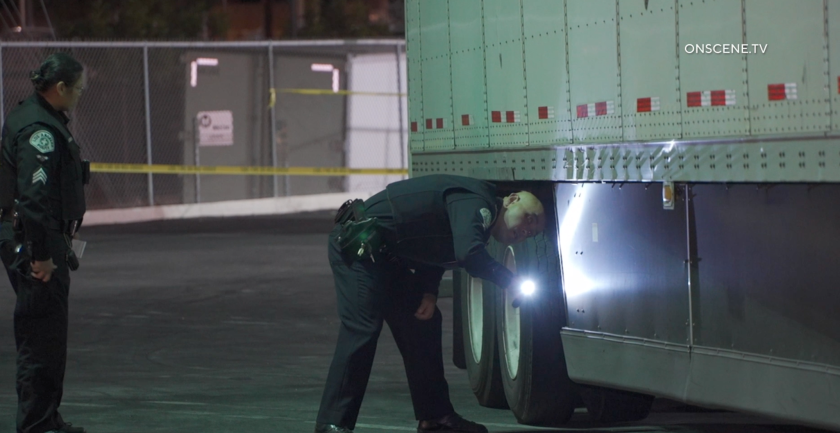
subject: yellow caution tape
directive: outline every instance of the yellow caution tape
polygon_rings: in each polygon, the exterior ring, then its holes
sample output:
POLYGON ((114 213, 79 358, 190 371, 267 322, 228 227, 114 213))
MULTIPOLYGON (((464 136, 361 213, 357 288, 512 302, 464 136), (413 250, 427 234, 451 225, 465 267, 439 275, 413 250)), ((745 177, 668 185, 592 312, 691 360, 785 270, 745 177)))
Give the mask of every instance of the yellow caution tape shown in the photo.
POLYGON ((325 89, 305 89, 285 88, 277 90, 282 93, 287 93, 307 95, 343 95, 372 96, 406 97, 405 93, 368 92, 363 92, 342 90, 336 91, 325 89))
POLYGON ((268 109, 270 109, 274 107, 276 102, 276 89, 271 87, 270 92, 268 109))
POLYGON ((280 167, 248 166, 199 166, 165 165, 127 164, 101 163, 91 163, 91 171, 102 173, 144 173, 167 174, 200 174, 223 175, 279 175, 302 176, 335 176, 358 175, 408 175, 408 169, 366 168, 324 167, 280 167))

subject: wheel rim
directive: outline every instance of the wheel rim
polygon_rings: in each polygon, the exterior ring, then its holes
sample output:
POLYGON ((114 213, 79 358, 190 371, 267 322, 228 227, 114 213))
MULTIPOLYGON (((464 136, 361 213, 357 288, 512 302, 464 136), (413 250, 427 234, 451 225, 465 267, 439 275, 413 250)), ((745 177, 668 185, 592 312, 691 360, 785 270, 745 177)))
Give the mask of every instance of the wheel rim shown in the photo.
MULTIPOLYGON (((512 303, 514 298, 511 293, 511 290, 503 290, 504 310, 504 319, 503 341, 504 354, 509 377, 514 380, 518 374, 520 354, 520 309, 513 307, 512 303)), ((512 247, 508 247, 504 260, 504 265, 513 272, 516 273, 516 261, 514 252, 512 247)))
POLYGON ((468 318, 471 345, 470 345, 473 358, 476 364, 480 363, 483 343, 483 326, 484 322, 483 313, 483 287, 482 280, 477 278, 469 277, 468 318))

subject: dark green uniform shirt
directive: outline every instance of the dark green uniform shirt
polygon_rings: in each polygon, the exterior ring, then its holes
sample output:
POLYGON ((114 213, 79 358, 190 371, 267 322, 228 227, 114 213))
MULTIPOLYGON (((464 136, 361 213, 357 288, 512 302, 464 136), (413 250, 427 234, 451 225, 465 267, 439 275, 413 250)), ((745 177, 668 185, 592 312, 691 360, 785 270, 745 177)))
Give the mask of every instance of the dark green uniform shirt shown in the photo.
POLYGON ((43 97, 36 93, 13 109, 7 118, 2 131, 2 153, 0 157, 0 186, 3 190, 0 207, 8 210, 15 207, 23 224, 27 244, 31 249, 30 254, 34 260, 43 261, 51 257, 47 247, 47 235, 61 233, 65 221, 81 219, 85 210, 82 180, 82 166, 78 147, 66 127, 69 120, 65 114, 54 109, 43 97))
POLYGON ((438 284, 445 269, 462 268, 471 276, 490 281, 501 287, 508 287, 514 274, 490 256, 486 248, 494 224, 501 211, 502 203, 496 196, 496 189, 493 184, 480 180, 454 175, 430 175, 396 182, 389 185, 386 190, 367 200, 368 216, 378 217, 386 231, 386 243, 391 245, 391 253, 410 264, 428 292, 436 293, 438 284))

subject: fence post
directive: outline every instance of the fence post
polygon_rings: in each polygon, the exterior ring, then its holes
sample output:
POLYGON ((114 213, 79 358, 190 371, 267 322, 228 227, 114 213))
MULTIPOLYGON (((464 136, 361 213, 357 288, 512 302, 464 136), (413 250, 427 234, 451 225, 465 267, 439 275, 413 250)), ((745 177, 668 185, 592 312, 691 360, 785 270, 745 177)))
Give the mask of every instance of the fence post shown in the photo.
POLYGON ((3 77, 4 73, 3 64, 3 53, 2 49, 3 47, 0 43, 0 125, 3 125, 5 121, 5 115, 4 94, 5 96, 4 87, 4 82, 3 77))
POLYGON ((201 202, 201 192, 200 188, 201 184, 200 179, 200 173, 198 170, 200 166, 200 142, 198 124, 198 120, 195 115, 192 120, 193 131, 194 161, 194 165, 196 169, 195 178, 195 203, 197 204, 201 202))
POLYGON ((398 132, 400 143, 400 168, 404 168, 405 154, 404 128, 403 117, 402 102, 403 98, 399 95, 402 93, 401 72, 401 65, 400 56, 401 52, 399 43, 395 47, 396 64, 397 86, 397 96, 399 123, 399 132, 398 132))
MULTIPOLYGON (((270 126, 271 130, 270 137, 271 154, 272 162, 272 167, 276 169, 278 167, 277 154, 277 144, 276 113, 275 108, 277 96, 277 92, 275 86, 274 55, 273 52, 273 41, 269 41, 268 48, 269 78, 269 85, 271 94, 274 96, 274 100, 270 106, 270 126)), ((273 196, 278 198, 279 190, 279 179, 276 173, 273 176, 273 196)))
MULTIPOLYGON (((152 155, 151 120, 150 117, 150 91, 149 87, 150 83, 149 76, 149 61, 148 44, 144 44, 143 49, 144 81, 145 97, 145 116, 146 138, 147 164, 151 166, 153 162, 152 155)), ((152 172, 147 174, 149 206, 154 206, 154 193, 153 176, 152 172)))

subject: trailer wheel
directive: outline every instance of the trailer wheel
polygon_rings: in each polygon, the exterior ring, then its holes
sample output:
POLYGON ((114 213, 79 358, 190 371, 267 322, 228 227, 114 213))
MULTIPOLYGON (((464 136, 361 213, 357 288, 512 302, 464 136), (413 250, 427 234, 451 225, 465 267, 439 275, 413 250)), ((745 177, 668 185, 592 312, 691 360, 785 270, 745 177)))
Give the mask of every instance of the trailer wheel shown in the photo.
POLYGON ((461 316, 464 354, 465 362, 471 388, 481 406, 492 408, 507 409, 507 404, 502 387, 498 356, 496 348, 495 320, 495 312, 493 295, 495 287, 490 284, 479 279, 470 277, 466 272, 462 272, 461 297, 461 316))
POLYGON ((654 396, 593 386, 580 386, 580 393, 590 417, 595 421, 601 423, 610 423, 625 422, 641 420, 647 417, 650 412, 654 396))
POLYGON ((503 264, 519 275, 526 275, 534 279, 538 286, 538 291, 531 300, 525 300, 518 309, 512 306, 514 290, 499 290, 497 296, 497 313, 501 371, 506 399, 517 420, 523 424, 543 426, 556 426, 566 423, 573 414, 579 398, 574 383, 568 378, 560 334, 565 310, 560 285, 558 260, 553 252, 543 236, 539 237, 521 244, 507 248, 503 264))

